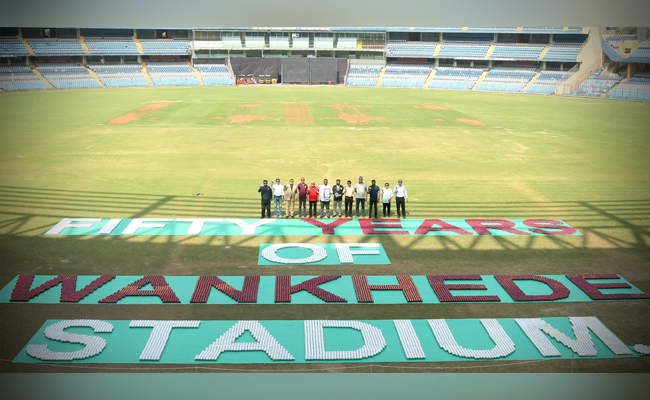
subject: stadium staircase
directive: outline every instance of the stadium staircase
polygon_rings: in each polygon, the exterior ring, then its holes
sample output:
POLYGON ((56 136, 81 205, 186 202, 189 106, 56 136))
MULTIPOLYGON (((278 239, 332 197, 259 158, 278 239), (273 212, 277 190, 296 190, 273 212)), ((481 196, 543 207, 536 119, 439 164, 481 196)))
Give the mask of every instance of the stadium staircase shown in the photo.
MULTIPOLYGON (((139 53, 142 54, 144 54, 144 50, 140 41, 134 36, 132 38, 135 43, 139 53)), ((149 81, 151 79, 148 77, 148 73, 145 73, 146 76, 149 81)), ((145 68, 146 70, 146 67, 145 68)))
POLYGON ((427 88, 432 80, 436 74, 437 70, 435 69, 432 70, 432 71, 425 82, 423 86, 423 88, 427 88))
POLYGON ((195 68, 194 67, 190 60, 186 60, 187 65, 191 68, 202 86, 204 85, 204 83, 201 75, 199 71, 195 68))
POLYGON ((151 86, 155 86, 155 84, 152 79, 148 72, 146 62, 144 61, 142 61, 142 72, 145 77, 151 86))
POLYGON ((491 44, 489 47, 487 52, 484 57, 487 58, 489 58, 495 49, 496 48, 495 44, 491 44))
POLYGON ((386 68, 383 68, 380 73, 377 79, 377 82, 375 86, 378 87, 382 86, 382 79, 384 74, 386 70, 386 68))
POLYGON ((38 70, 35 65, 32 65, 30 66, 34 74, 35 74, 46 84, 51 88, 54 89, 54 87, 38 70))
POLYGON ((435 51, 434 49, 433 57, 436 57, 440 51, 442 47, 441 43, 438 43, 436 46, 435 51))
POLYGON ((87 45, 83 36, 79 36, 79 40, 81 44, 82 48, 86 54, 91 54, 91 52, 87 45))
POLYGON ((601 97, 607 97, 607 96, 612 90, 616 88, 620 85, 623 84, 629 80, 629 78, 626 78, 624 79, 615 85, 610 88, 610 89, 605 92, 607 93, 602 94, 601 97))
POLYGON ((477 90, 478 87, 483 79, 486 77, 489 72, 489 70, 485 70, 478 79, 475 84, 472 88, 471 90, 477 90))
POLYGON ((538 72, 522 89, 521 92, 525 92, 527 88, 533 84, 541 75, 541 72, 538 72))
POLYGON ((550 48, 550 45, 546 45, 540 54, 538 58, 538 60, 542 60, 546 55, 548 52, 550 48))
POLYGON ((103 87, 106 87, 106 85, 104 84, 93 70, 89 68, 85 65, 81 63, 76 63, 80 66, 86 69, 91 76, 103 87))
POLYGON ((236 78, 236 77, 232 68, 232 66, 230 62, 230 58, 227 58, 226 61, 226 65, 230 73, 232 81, 235 85, 237 81, 236 78))
POLYGON ((34 51, 28 42, 26 40, 19 36, 16 37, 24 44, 26 48, 29 52, 32 55, 36 53, 34 51))

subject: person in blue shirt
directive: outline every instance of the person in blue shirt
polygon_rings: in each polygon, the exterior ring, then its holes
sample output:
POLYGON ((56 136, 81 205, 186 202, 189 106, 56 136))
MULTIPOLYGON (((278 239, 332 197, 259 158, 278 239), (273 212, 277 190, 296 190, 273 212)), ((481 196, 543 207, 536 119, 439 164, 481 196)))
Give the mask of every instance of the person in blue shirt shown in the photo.
POLYGON ((374 210, 374 219, 377 219, 377 210, 378 200, 380 199, 381 189, 376 185, 376 181, 372 179, 371 185, 368 189, 369 203, 369 217, 372 218, 373 214, 373 208, 374 210))

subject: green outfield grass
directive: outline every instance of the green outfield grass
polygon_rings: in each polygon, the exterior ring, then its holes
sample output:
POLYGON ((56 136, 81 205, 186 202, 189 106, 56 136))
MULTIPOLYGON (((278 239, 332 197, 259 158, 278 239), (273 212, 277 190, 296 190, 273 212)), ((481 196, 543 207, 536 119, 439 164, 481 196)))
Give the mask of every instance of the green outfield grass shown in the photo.
MULTIPOLYGON (((525 274, 616 273, 650 294, 650 104, 607 100, 490 93, 422 90, 326 87, 201 87, 185 88, 117 89, 0 93, 0 283, 2 287, 18 274, 220 275, 411 274, 525 274), (585 235, 572 237, 184 237, 47 237, 42 234, 63 217, 131 218, 136 217, 259 217, 258 187, 263 179, 352 180, 361 176, 394 186, 400 177, 409 190, 407 209, 410 218, 561 218, 585 235), (271 267, 257 265, 259 243, 356 241, 382 242, 393 264, 388 266, 343 266, 271 267), (123 124, 108 123, 149 106, 163 102, 172 103, 123 124)), ((12 359, 47 318, 146 319, 292 319, 491 318, 596 315, 627 344, 650 343, 650 302, 634 302, 372 306, 163 306, 1 305, 0 359, 12 359)), ((650 360, 645 359, 581 360, 573 366, 578 371, 650 371, 650 360)), ((549 361, 521 366, 475 369, 470 372, 569 372, 568 361, 549 361)), ((2 371, 62 371, 54 367, 3 364, 2 371)), ((422 368, 454 367, 454 363, 422 364, 422 368)), ((277 369, 308 368, 281 364, 277 369)))

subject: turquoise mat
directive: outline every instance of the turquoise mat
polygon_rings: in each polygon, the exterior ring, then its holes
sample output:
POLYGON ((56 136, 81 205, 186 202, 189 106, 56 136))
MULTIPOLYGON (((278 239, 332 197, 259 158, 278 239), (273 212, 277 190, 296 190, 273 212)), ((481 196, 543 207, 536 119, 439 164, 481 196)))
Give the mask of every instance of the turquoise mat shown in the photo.
MULTIPOLYGON (((137 281, 143 276, 118 276, 76 303, 61 303, 66 304, 190 304, 199 276, 168 276, 164 278, 181 302, 179 303, 163 303, 158 296, 128 296, 115 303, 97 303, 102 299, 137 281)), ((512 298, 492 275, 481 275, 482 280, 446 281, 447 284, 461 284, 484 285, 487 290, 451 290, 454 296, 474 296, 495 295, 499 297, 502 303, 515 303, 512 298)), ((351 276, 342 276, 335 280, 319 285, 319 287, 347 300, 347 304, 358 304, 356 294, 351 276)), ((563 275, 539 275, 558 281, 570 290, 569 296, 555 302, 585 302, 594 301, 579 288, 563 275)), ((275 276, 261 276, 256 304, 274 304, 276 280, 275 276)), ((441 304, 425 276, 411 276, 424 304, 441 304)), ((382 291, 372 290, 374 304, 408 304, 402 291, 382 291)), ((28 301, 28 303, 41 304, 60 304, 61 286, 60 283, 28 301)), ((528 295, 545 295, 551 293, 551 289, 545 284, 534 281, 516 281, 519 287, 528 295)), ((601 289, 602 293, 644 293, 622 278, 618 279, 607 279, 589 280, 593 283, 626 283, 632 287, 628 289, 601 289)), ((326 304, 323 300, 305 291, 291 295, 291 304, 326 304)), ((216 289, 212 289, 206 304, 238 304, 234 299, 216 289)), ((398 285, 398 280, 395 276, 367 276, 368 285, 398 285)), ((14 303, 10 299, 18 278, 16 277, 0 291, 0 303, 14 303)), ((220 276, 219 278, 237 290, 241 290, 245 276, 220 276)), ((77 289, 78 291, 100 276, 78 276, 77 289)), ((31 290, 57 276, 37 276, 33 279, 31 290)), ((316 276, 291 276, 291 284, 296 285, 316 276)), ((149 284, 141 290, 154 290, 149 284)))
MULTIPOLYGON (((82 360, 71 361, 75 363, 123 363, 146 364, 152 363, 169 364, 214 364, 286 363, 397 362, 433 362, 476 361, 475 359, 456 356, 444 351, 438 344, 426 320, 411 320, 426 357, 425 359, 407 359, 392 320, 369 320, 361 321, 379 329, 386 341, 386 346, 380 353, 368 358, 353 360, 329 360, 305 361, 305 345, 304 322, 299 320, 283 321, 258 321, 295 359, 295 361, 273 361, 264 351, 227 351, 221 354, 216 361, 194 361, 196 357, 238 321, 202 321, 199 328, 174 328, 159 361, 138 361, 152 331, 152 328, 130 328, 127 320, 107 321, 115 327, 111 333, 93 333, 92 328, 68 328, 66 332, 98 336, 106 339, 107 345, 99 355, 82 360)), ((445 321, 459 345, 472 350, 492 349, 494 344, 479 319, 454 319, 445 321)), ((556 357, 543 357, 513 319, 496 319, 514 344, 516 349, 511 355, 490 361, 540 360, 556 357)), ((326 351, 353 351, 365 345, 359 331, 349 328, 324 328, 324 343, 326 351)), ((60 352, 81 350, 84 345, 60 342, 45 338, 44 331, 46 327, 61 320, 48 320, 12 361, 33 363, 44 362, 28 355, 25 351, 28 345, 46 344, 51 351, 60 352)), ((542 318, 555 328, 566 334, 570 338, 575 339, 569 317, 542 318)), ((589 358, 635 357, 616 355, 591 332, 597 356, 589 358)), ((579 357, 568 348, 550 338, 550 341, 563 358, 579 357)), ((255 340, 246 332, 234 342, 248 342, 255 340)))

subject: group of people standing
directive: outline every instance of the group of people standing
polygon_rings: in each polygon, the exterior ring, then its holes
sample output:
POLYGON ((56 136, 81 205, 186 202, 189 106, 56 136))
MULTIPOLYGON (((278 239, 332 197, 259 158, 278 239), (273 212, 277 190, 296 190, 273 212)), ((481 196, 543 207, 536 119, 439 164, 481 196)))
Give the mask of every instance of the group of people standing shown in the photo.
POLYGON ((398 218, 406 218, 405 204, 408 200, 408 194, 402 180, 398 180, 398 185, 391 189, 389 183, 385 183, 384 188, 378 187, 373 179, 370 186, 363 182, 362 175, 354 186, 349 179, 346 186, 342 186, 340 178, 336 180, 336 185, 330 186, 325 178, 322 185, 316 186, 315 181, 311 181, 311 186, 305 185, 305 177, 301 178, 299 183, 295 186, 292 178, 282 186, 278 177, 271 187, 266 179, 257 191, 261 194, 262 218, 271 218, 270 208, 273 201, 275 218, 282 218, 282 202, 286 204, 285 218, 294 218, 294 211, 296 199, 299 206, 298 214, 299 218, 307 217, 315 219, 318 215, 318 206, 320 202, 320 218, 330 218, 330 204, 333 203, 332 216, 342 218, 342 203, 345 207, 344 218, 353 218, 353 204, 356 203, 356 218, 365 218, 365 202, 369 201, 368 217, 372 218, 374 210, 374 218, 377 219, 379 201, 383 206, 383 217, 390 217, 391 211, 391 202, 394 196, 396 202, 398 218), (307 202, 309 206, 309 215, 307 215, 307 202))

